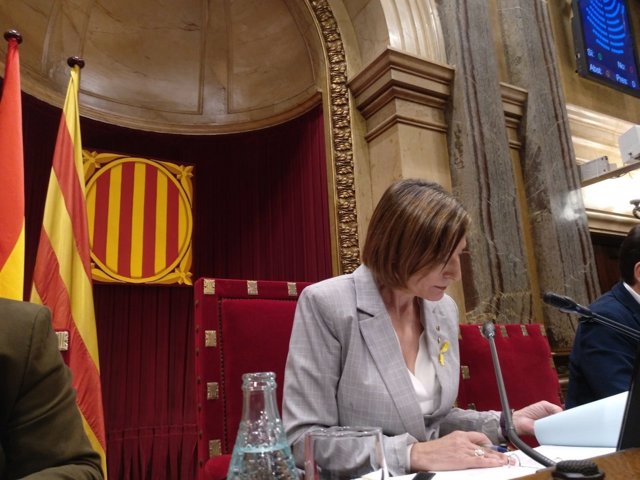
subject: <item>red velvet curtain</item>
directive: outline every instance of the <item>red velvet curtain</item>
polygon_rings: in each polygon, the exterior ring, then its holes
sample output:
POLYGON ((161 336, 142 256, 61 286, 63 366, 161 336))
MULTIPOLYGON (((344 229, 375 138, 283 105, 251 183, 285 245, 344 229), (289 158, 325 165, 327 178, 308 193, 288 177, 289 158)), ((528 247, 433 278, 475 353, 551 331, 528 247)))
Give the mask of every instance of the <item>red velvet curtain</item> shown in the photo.
MULTIPOLYGON (((264 130, 224 136, 199 136, 171 135, 130 130, 81 118, 83 147, 194 165, 194 202, 193 267, 194 279, 200 276, 268 280, 317 281, 331 276, 326 167, 321 107, 317 107, 296 120, 264 130)), ((192 287, 177 286, 103 285, 94 288, 107 437, 108 470, 111 479, 192 479, 195 473, 196 447, 193 306, 192 287)), ((26 210, 26 286, 30 282, 60 111, 23 94, 23 117, 25 142, 26 210)))
POLYGON ((197 430, 195 422, 195 391, 192 307, 192 289, 176 287, 141 287, 96 285, 94 289, 101 365, 101 377, 105 402, 105 419, 108 439, 107 452, 109 477, 119 479, 192 479, 193 475, 197 430))

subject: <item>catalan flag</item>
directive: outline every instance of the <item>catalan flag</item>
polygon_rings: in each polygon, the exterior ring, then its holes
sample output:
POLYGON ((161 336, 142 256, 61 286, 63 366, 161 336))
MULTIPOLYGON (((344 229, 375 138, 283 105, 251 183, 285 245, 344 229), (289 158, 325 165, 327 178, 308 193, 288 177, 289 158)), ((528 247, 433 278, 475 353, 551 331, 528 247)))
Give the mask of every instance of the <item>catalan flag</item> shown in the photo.
POLYGON ((68 61, 71 68, 69 85, 57 136, 34 272, 31 302, 45 304, 51 309, 53 326, 56 331, 69 331, 69 347, 67 361, 72 373, 72 383, 77 392, 77 404, 82 415, 86 431, 93 446, 101 454, 104 472, 106 472, 106 449, 97 339, 92 286, 83 164, 78 103, 80 69, 84 62, 74 57, 68 61))
POLYGON ((12 31, 4 33, 5 38, 8 42, 2 96, 0 103, 0 179, 0 296, 23 301, 25 242, 24 186, 22 118, 19 57, 18 46, 22 40, 19 32, 12 31))

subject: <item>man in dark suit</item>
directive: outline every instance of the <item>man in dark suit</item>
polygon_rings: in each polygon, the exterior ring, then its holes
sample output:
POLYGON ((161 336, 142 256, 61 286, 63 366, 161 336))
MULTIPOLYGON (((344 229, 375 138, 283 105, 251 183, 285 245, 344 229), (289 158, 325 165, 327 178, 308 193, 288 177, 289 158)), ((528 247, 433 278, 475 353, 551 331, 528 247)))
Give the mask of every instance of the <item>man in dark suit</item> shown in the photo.
POLYGON ((75 402, 75 392, 71 385, 71 376, 57 348, 57 338, 51 327, 50 311, 44 307, 33 304, 4 299, 0 299, 0 480, 8 480, 20 478, 37 479, 103 479, 99 455, 93 450, 84 431, 81 418, 75 402))
MULTIPOLYGON (((636 353, 638 349, 638 342, 604 325, 593 322, 581 322, 577 330, 570 358, 568 391, 565 406, 569 408, 620 393, 629 390, 636 353)), ((589 308, 594 312, 640 332, 640 224, 630 230, 620 248, 619 265, 621 280, 609 291, 597 299, 589 308)))

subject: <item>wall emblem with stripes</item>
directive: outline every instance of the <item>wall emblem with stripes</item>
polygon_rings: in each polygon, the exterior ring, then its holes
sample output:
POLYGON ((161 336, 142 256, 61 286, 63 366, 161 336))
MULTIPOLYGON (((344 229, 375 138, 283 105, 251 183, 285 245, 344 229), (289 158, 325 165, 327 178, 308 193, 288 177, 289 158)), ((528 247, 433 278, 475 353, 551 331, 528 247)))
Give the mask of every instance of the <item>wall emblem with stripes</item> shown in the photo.
POLYGON ((192 284, 190 268, 192 260, 191 240, 193 227, 192 204, 192 186, 193 166, 185 166, 149 159, 132 157, 111 153, 100 153, 83 150, 86 185, 86 198, 92 261, 92 274, 95 281, 164 284, 192 284))

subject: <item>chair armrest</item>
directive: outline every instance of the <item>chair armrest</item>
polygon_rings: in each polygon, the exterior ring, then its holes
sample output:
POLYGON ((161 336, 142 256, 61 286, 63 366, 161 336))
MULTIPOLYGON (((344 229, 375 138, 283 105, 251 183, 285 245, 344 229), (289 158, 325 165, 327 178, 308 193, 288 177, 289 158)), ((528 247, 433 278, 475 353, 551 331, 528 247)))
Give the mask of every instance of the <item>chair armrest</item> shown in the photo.
POLYGON ((224 480, 226 479, 231 459, 231 454, 226 454, 212 457, 205 463, 204 470, 204 476, 206 480, 224 480))

